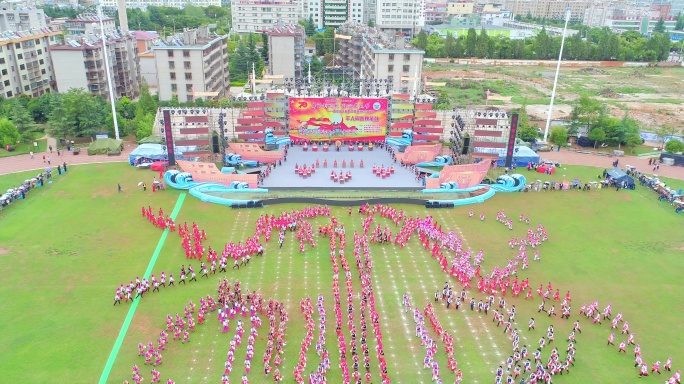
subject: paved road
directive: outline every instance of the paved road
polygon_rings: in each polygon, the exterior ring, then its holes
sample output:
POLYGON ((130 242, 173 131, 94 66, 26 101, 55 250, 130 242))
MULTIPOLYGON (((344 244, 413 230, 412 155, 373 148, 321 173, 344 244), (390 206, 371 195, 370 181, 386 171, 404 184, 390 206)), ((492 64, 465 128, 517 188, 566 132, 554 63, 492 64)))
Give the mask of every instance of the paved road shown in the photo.
POLYGON ((33 170, 41 170, 49 166, 55 167, 59 164, 66 162, 69 166, 81 164, 117 162, 128 162, 128 155, 138 146, 134 143, 130 142, 125 142, 123 152, 118 156, 97 155, 89 156, 86 150, 82 150, 79 155, 73 155, 72 152, 62 152, 58 157, 55 149, 52 153, 48 152, 36 154, 32 160, 29 154, 23 155, 12 156, 0 158, 0 174, 7 174, 33 170), (51 156, 51 166, 43 162, 42 155, 51 156))
MULTIPOLYGON (((558 152, 544 152, 540 153, 542 159, 555 161, 565 164, 594 166, 608 169, 612 167, 612 162, 617 158, 588 154, 584 154, 562 150, 558 152)), ((58 157, 55 150, 51 157, 53 167, 66 161, 68 165, 73 165, 93 163, 122 162, 128 161, 128 154, 138 146, 131 142, 125 142, 124 150, 120 156, 114 156, 98 155, 88 156, 86 152, 74 156, 71 152, 67 152, 58 157)), ((42 162, 42 154, 37 154, 34 159, 30 159, 30 155, 22 155, 0 158, 0 174, 6 174, 32 170, 44 169, 47 165, 42 162)), ((648 158, 641 158, 633 156, 618 157, 620 169, 627 165, 635 166, 639 170, 648 174, 654 173, 648 163, 648 158)), ((684 167, 666 166, 661 165, 660 169, 655 173, 662 176, 684 180, 684 167)))
POLYGON ((585 154, 573 152, 561 149, 561 152, 538 152, 542 160, 551 160, 556 161, 562 164, 594 166, 608 169, 612 169, 612 164, 615 159, 619 159, 619 163, 618 167, 623 170, 626 165, 634 166, 643 173, 650 174, 654 173, 661 176, 684 180, 684 167, 661 165, 659 169, 654 172, 652 166, 649 166, 647 157, 626 156, 620 157, 610 157, 591 154, 585 154))

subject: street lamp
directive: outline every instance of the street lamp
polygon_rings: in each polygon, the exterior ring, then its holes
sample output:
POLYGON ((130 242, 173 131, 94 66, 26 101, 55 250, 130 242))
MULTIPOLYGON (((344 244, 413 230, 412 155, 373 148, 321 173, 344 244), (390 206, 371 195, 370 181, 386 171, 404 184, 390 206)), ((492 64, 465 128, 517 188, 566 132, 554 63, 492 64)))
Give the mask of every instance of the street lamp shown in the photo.
POLYGON ((551 119, 557 85, 562 57, 565 38, 566 37, 567 27, 570 17, 571 13, 570 6, 566 10, 565 26, 564 26, 560 49, 554 81, 550 103, 547 118, 543 139, 545 143, 547 141, 551 119))

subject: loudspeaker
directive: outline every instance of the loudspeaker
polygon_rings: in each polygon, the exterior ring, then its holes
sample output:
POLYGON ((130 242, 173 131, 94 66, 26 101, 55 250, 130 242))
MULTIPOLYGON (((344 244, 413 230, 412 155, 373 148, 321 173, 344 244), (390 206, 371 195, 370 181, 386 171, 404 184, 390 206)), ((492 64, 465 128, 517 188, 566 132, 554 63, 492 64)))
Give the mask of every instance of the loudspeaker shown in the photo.
POLYGON ((239 203, 239 208, 247 208, 247 204, 241 203, 240 205, 239 203))
POLYGON ((212 138, 212 145, 213 153, 216 154, 220 153, 219 141, 219 137, 217 135, 213 135, 212 138))
POLYGON ((461 151, 461 154, 464 155, 468 154, 470 145, 470 139, 469 137, 465 137, 463 141, 463 147, 461 151))
POLYGON ((260 201, 255 201, 255 208, 261 208, 263 207, 263 203, 260 201))
POLYGON ((234 209, 240 208, 238 207, 240 206, 236 203, 232 203, 234 204, 231 204, 231 208, 234 209))
POLYGON ((430 201, 426 201, 425 204, 425 208, 432 208, 432 203, 430 201))
POLYGON ((247 208, 254 208, 254 201, 249 201, 247 204, 247 208))

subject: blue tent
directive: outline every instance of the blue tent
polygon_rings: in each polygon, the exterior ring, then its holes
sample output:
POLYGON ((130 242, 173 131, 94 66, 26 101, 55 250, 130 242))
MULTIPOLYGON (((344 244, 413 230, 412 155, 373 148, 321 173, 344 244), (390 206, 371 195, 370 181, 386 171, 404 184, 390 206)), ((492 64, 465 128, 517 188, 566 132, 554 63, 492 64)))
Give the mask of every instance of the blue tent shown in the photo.
POLYGON ((615 169, 608 171, 606 176, 607 178, 609 177, 619 183, 626 182, 628 188, 633 189, 635 184, 634 180, 632 177, 628 175, 624 172, 616 168, 615 169))
POLYGON ((133 151, 129 155, 129 165, 136 165, 141 162, 150 162, 157 161, 166 160, 166 156, 163 150, 161 144, 146 143, 140 145, 133 151))
MULTIPOLYGON (((513 159, 514 165, 520 167, 526 167, 530 163, 538 163, 540 160, 540 156, 528 147, 524 146, 517 146, 514 148, 513 159)), ((505 149, 503 154, 497 161, 497 165, 502 167, 505 163, 505 149)))

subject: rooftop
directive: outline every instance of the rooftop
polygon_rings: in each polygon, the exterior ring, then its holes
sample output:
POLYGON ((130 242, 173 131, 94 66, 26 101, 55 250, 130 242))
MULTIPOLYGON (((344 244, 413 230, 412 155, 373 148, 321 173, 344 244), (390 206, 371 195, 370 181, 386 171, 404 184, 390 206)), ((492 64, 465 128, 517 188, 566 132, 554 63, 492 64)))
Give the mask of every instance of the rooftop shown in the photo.
POLYGON ((159 34, 155 31, 134 31, 130 33, 138 40, 154 40, 159 38, 159 34))
MULTIPOLYGON (((92 49, 100 49, 102 46, 101 36, 98 34, 88 36, 80 35, 73 37, 67 35, 67 40, 62 44, 49 47, 51 51, 55 50, 68 51, 76 51, 92 49)), ((115 33, 107 34, 106 37, 108 45, 115 42, 123 40, 131 35, 123 35, 116 31, 115 33)))
POLYGON ((424 51, 411 46, 404 36, 385 33, 373 27, 368 27, 367 25, 351 21, 343 24, 338 27, 337 35, 347 36, 361 38, 367 42, 371 46, 374 51, 380 51, 390 53, 425 53, 424 51))
POLYGON ((10 31, 0 32, 0 42, 10 41, 15 40, 32 37, 34 36, 48 34, 53 34, 58 35, 62 33, 52 31, 48 28, 36 28, 26 31, 10 31))
POLYGON ((185 29, 184 31, 168 37, 164 37, 153 43, 152 50, 158 49, 162 49, 166 50, 171 49, 203 49, 221 40, 226 39, 228 35, 218 35, 209 31, 209 28, 205 26, 194 29, 185 29))
POLYGON ((277 26, 270 30, 265 32, 271 36, 301 36, 305 33, 303 26, 290 24, 283 26, 277 26))

